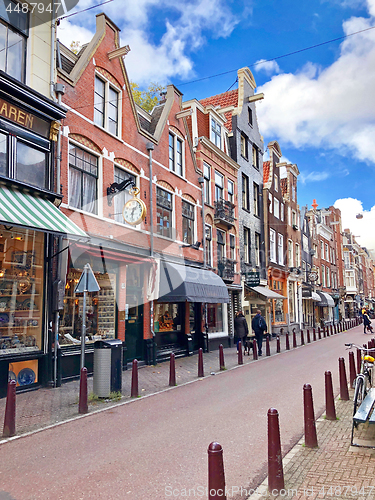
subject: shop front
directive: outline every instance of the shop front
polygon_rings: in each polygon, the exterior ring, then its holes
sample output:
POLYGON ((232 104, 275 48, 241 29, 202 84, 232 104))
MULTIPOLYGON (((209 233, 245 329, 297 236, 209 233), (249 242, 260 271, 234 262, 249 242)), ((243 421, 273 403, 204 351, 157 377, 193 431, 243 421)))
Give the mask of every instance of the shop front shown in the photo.
POLYGON ((75 293, 75 288, 83 271, 85 264, 90 264, 100 288, 98 292, 88 292, 86 299, 86 318, 85 363, 89 373, 93 372, 93 360, 94 342, 98 340, 119 339, 123 341, 124 364, 125 368, 128 360, 136 359, 141 360, 145 358, 143 309, 145 301, 145 281, 148 277, 151 266, 151 260, 123 251, 115 250, 100 246, 76 244, 72 244, 69 248, 69 257, 65 288, 64 307, 60 312, 59 329, 59 376, 64 380, 79 376, 83 310, 83 294, 75 293))
POLYGON ((314 304, 315 304, 321 301, 320 297, 317 293, 313 291, 311 285, 304 285, 302 288, 302 304, 303 322, 302 324, 303 328, 314 327, 316 326, 315 322, 314 309, 314 304))
POLYGON ((317 302, 317 306, 315 308, 316 320, 316 324, 322 327, 329 325, 334 325, 334 316, 333 311, 335 307, 335 303, 333 299, 329 294, 325 292, 317 291, 317 293, 321 299, 320 302, 317 302))
POLYGON ((154 327, 158 361, 166 358, 173 352, 177 355, 191 354, 201 347, 205 350, 213 349, 225 340, 227 345, 228 341, 227 306, 229 299, 227 287, 221 278, 212 271, 176 263, 161 261, 159 268, 160 275, 159 286, 159 297, 154 306, 154 327))
POLYGON ((260 310, 262 315, 266 320, 268 328, 268 333, 276 333, 274 329, 274 318, 281 320, 284 318, 284 302, 287 298, 280 294, 262 286, 249 287, 245 286, 244 312, 250 331, 253 317, 255 316, 258 309, 260 310))

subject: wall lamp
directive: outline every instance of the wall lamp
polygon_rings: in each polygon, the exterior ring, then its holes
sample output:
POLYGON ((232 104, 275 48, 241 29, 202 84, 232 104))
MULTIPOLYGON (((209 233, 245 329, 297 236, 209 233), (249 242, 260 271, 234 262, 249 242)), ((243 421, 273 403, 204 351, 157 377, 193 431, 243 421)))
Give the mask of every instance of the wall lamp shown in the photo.
POLYGON ((196 241, 195 243, 187 245, 180 245, 180 248, 188 248, 190 247, 194 249, 194 250, 198 250, 201 244, 201 241, 196 241))

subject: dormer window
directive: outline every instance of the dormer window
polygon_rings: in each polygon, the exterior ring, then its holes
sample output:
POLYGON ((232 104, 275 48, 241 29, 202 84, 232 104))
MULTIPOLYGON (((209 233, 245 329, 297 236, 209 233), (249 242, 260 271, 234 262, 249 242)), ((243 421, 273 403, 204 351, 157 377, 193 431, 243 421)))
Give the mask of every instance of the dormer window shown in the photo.
POLYGON ((180 176, 183 176, 183 141, 176 135, 169 131, 169 169, 173 172, 180 176))
POLYGON ((109 82, 95 75, 95 85, 94 108, 94 123, 99 126, 105 129, 112 134, 119 135, 119 91, 114 88, 109 82))
POLYGON ((221 148, 221 143, 222 145, 221 138, 221 126, 217 121, 212 118, 211 119, 211 140, 220 150, 221 148))

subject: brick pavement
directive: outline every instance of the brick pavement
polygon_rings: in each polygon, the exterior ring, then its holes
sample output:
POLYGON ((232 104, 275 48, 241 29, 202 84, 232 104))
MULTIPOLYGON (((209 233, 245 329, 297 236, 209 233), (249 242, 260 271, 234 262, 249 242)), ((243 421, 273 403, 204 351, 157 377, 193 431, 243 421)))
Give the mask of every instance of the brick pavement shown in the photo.
MULTIPOLYGON (((372 485, 375 474, 375 450, 350 447, 350 439, 352 415, 352 402, 337 399, 336 406, 338 420, 333 422, 320 417, 317 421, 317 429, 319 448, 309 449, 303 446, 303 438, 284 458, 283 463, 286 492, 282 495, 270 496, 267 492, 267 480, 259 486, 254 494, 240 496, 254 500, 262 498, 306 500, 323 499, 341 499, 354 498, 364 500, 374 500, 375 490, 372 485)), ((78 417, 78 404, 79 380, 63 384, 60 388, 44 388, 34 391, 17 394, 17 417, 16 424, 17 434, 21 435, 78 417)), ((169 362, 151 366, 139 366, 139 397, 145 397, 166 390, 175 389, 169 387, 169 362)), ((197 381, 198 355, 176 359, 176 380, 178 385, 197 381)), ((90 413, 130 401, 131 368, 123 372, 123 397, 118 401, 107 400, 89 402, 90 413)), ((204 375, 209 376, 220 372, 218 351, 204 354, 204 375)), ((224 349, 226 370, 237 367, 237 358, 236 347, 224 349)), ((4 415, 6 401, 4 397, 0 402, 0 416, 4 415)), ((276 339, 270 342, 271 355, 276 355, 276 339)), ((244 357, 244 364, 256 362, 251 355, 244 357)), ((93 381, 91 376, 88 381, 88 391, 92 393, 93 381)), ((281 352, 285 351, 285 337, 281 337, 281 352)), ((300 337, 296 343, 300 347, 300 337)), ((292 349, 292 337, 289 345, 292 349)), ((266 350, 264 345, 264 358, 266 350)))

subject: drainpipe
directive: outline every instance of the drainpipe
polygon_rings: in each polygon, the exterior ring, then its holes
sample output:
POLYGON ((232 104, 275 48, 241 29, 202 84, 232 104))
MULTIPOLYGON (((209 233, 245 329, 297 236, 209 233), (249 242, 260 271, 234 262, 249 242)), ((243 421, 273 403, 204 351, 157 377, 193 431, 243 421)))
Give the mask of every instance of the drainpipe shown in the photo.
POLYGON ((52 100, 56 102, 56 99, 54 91, 54 80, 55 52, 55 47, 56 31, 55 8, 55 0, 52 0, 52 17, 51 24, 52 22, 51 29, 51 47, 50 70, 50 95, 52 100))
MULTIPOLYGON (((154 144, 150 142, 146 143, 146 148, 149 153, 149 193, 150 215, 150 256, 152 259, 154 255, 153 238, 153 190, 152 181, 153 177, 152 168, 152 152, 154 149, 154 144)), ((151 343, 152 351, 152 364, 156 366, 156 346, 155 342, 154 319, 154 302, 152 299, 150 302, 150 329, 152 336, 152 345, 151 343)), ((150 355, 149 358, 150 361, 150 355)))
MULTIPOLYGON (((203 268, 206 269, 207 262, 206 261, 206 251, 205 228, 205 211, 204 188, 204 177, 198 177, 198 181, 201 186, 201 192, 202 214, 202 237, 203 259, 203 268)), ((209 352, 208 339, 208 334, 207 311, 207 304, 205 303, 203 304, 204 318, 204 326, 205 330, 204 339, 204 352, 209 352)))
MULTIPOLYGON (((56 162, 56 190, 57 194, 61 194, 61 128, 59 128, 57 141, 56 162)), ((54 90, 57 95, 58 104, 61 105, 62 96, 65 92, 65 86, 59 82, 54 85, 54 90)))

